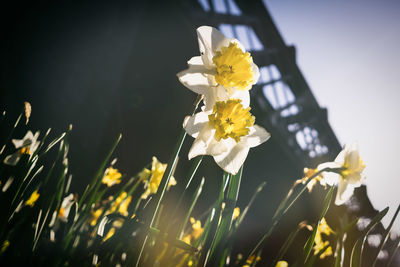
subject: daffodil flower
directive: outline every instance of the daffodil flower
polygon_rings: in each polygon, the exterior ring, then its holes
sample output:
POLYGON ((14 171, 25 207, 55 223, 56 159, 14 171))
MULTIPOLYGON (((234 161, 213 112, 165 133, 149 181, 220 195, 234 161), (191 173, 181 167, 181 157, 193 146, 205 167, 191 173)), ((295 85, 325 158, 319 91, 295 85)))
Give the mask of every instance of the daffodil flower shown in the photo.
POLYGON ((364 179, 363 172, 365 165, 361 158, 360 158, 357 144, 353 144, 351 145, 346 145, 343 150, 339 153, 334 162, 323 163, 318 166, 318 170, 322 170, 326 168, 336 169, 337 171, 323 172, 323 179, 319 182, 323 185, 327 184, 331 186, 338 184, 338 190, 335 201, 335 205, 341 205, 348 201, 353 194, 355 188, 361 186, 364 179))
POLYGON ((75 201, 74 200, 74 195, 71 193, 63 199, 58 215, 58 216, 62 221, 67 222, 67 221, 71 208, 73 205, 75 201))
POLYGON ((12 139, 12 143, 13 143, 17 150, 16 152, 12 154, 7 156, 4 160, 4 163, 9 165, 16 166, 23 154, 31 156, 36 150, 41 142, 37 140, 39 136, 39 131, 38 131, 34 134, 30 131, 28 131, 25 136, 21 139, 12 139))
MULTIPOLYGON (((151 194, 155 194, 157 191, 160 184, 165 171, 167 167, 167 164, 164 164, 159 161, 156 157, 152 157, 152 166, 151 171, 145 171, 146 169, 143 170, 139 175, 140 177, 144 177, 142 178, 149 179, 144 181, 145 185, 145 191, 140 198, 145 199, 151 194)), ((176 181, 174 177, 172 175, 171 177, 168 185, 168 189, 172 186, 176 185, 176 181)))
POLYGON ((181 83, 189 89, 204 96, 205 109, 208 110, 213 108, 215 102, 227 100, 231 98, 239 98, 243 100, 243 104, 250 103, 248 90, 250 90, 253 84, 257 83, 260 75, 258 67, 254 64, 250 53, 246 52, 239 40, 226 38, 221 32, 214 28, 209 26, 202 26, 197 29, 198 42, 201 56, 192 57, 188 62, 188 69, 177 74, 181 83))
POLYGON ((316 255, 321 251, 327 246, 329 246, 327 248, 320 256, 321 260, 327 256, 331 256, 332 254, 332 247, 328 245, 330 244, 329 241, 323 241, 322 236, 322 234, 328 236, 335 233, 326 222, 325 218, 322 218, 322 219, 317 229, 316 235, 314 240, 315 244, 313 248, 314 252, 314 255, 316 255))
POLYGON ((203 111, 191 116, 186 117, 184 121, 183 126, 188 134, 195 138, 195 140, 188 154, 189 160, 199 155, 211 155, 219 166, 225 171, 232 174, 236 174, 244 162, 251 147, 257 146, 269 139, 270 135, 264 128, 254 124, 255 118, 250 112, 250 108, 247 103, 243 104, 241 99, 231 99, 226 101, 219 101, 215 103, 212 111, 203 111))
POLYGON ((38 190, 35 190, 31 195, 27 201, 25 201, 25 206, 28 206, 33 207, 35 203, 38 199, 40 195, 38 192, 38 190))
POLYGON ((110 168, 107 168, 105 174, 102 179, 102 183, 105 184, 109 187, 113 186, 115 184, 119 184, 121 181, 122 174, 116 169, 112 167, 108 167, 110 168))

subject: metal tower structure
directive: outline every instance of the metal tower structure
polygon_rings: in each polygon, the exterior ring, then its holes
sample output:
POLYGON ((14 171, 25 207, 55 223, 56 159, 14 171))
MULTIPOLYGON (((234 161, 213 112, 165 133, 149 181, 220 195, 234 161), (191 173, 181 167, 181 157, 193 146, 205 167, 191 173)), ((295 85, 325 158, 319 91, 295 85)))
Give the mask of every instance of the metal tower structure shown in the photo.
POLYGON ((210 24, 220 29, 226 36, 238 39, 252 55, 255 63, 260 67, 260 80, 251 90, 253 112, 257 115, 257 121, 268 129, 280 144, 294 164, 300 168, 307 166, 313 166, 319 162, 333 159, 341 149, 340 145, 327 119, 327 110, 319 106, 300 70, 296 63, 296 52, 295 47, 286 45, 274 23, 263 1, 227 0, 197 0, 187 4, 187 11, 190 15, 194 24, 210 24))

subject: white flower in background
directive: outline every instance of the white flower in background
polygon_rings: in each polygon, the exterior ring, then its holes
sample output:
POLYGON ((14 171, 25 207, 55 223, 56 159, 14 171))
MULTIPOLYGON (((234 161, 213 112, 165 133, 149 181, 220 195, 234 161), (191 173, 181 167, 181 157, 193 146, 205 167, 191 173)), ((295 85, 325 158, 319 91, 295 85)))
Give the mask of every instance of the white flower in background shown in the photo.
POLYGON ((246 52, 238 40, 227 38, 218 30, 209 26, 202 26, 197 29, 199 47, 201 56, 192 57, 188 62, 189 68, 177 74, 179 79, 182 84, 191 90, 199 94, 204 95, 205 109, 211 111, 216 101, 225 101, 231 98, 238 98, 243 100, 243 103, 249 102, 249 95, 248 90, 250 90, 253 84, 257 83, 260 75, 258 67, 254 64, 250 53, 246 52))
POLYGON ((189 160, 199 155, 211 155, 219 166, 225 171, 232 174, 236 174, 239 170, 246 158, 250 148, 258 145, 269 139, 270 135, 264 128, 254 124, 255 118, 250 112, 250 108, 247 103, 243 104, 241 99, 231 99, 226 101, 219 101, 215 103, 213 110, 206 111, 203 106, 203 111, 191 116, 186 117, 184 121, 183 126, 188 134, 196 138, 189 152, 189 160))
POLYGON ((74 195, 71 193, 63 199, 58 215, 58 216, 62 221, 67 222, 67 221, 71 208, 73 205, 75 201, 74 200, 74 195))
POLYGON ((12 154, 7 156, 4 160, 4 163, 10 165, 14 166, 18 163, 20 159, 23 154, 31 155, 35 152, 38 147, 40 143, 41 142, 37 140, 39 136, 39 131, 36 132, 34 136, 31 131, 28 131, 25 136, 21 139, 12 139, 12 143, 13 143, 17 150, 16 152, 12 154))
POLYGON ((335 205, 341 205, 348 201, 353 194, 355 188, 361 186, 364 179, 363 172, 365 165, 361 158, 360 158, 357 144, 353 144, 351 145, 346 145, 343 150, 339 153, 334 162, 323 163, 318 166, 318 169, 321 170, 327 168, 337 169, 337 172, 323 172, 323 179, 319 182, 323 185, 327 184, 331 186, 338 184, 338 190, 335 201, 335 205))

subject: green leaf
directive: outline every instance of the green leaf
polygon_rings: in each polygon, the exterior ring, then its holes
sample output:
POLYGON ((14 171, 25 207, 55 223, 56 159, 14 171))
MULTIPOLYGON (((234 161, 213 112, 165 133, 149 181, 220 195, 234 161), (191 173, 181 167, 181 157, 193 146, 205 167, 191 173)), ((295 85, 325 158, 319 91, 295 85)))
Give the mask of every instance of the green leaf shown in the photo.
MULTIPOLYGON (((186 136, 186 132, 183 128, 175 146, 175 148, 169 161, 165 172, 158 188, 157 192, 152 200, 152 205, 149 209, 151 212, 148 219, 144 219, 143 221, 146 221, 149 227, 151 227, 155 221, 155 219, 158 215, 159 209, 168 185, 169 181, 176 166, 179 156, 180 151, 184 142, 186 136)), ((140 265, 140 261, 148 239, 148 235, 146 234, 141 247, 135 266, 137 267, 140 265)))
POLYGON ((390 231, 397 217, 400 210, 400 205, 399 205, 393 217, 392 218, 390 223, 385 231, 383 235, 383 237, 376 253, 374 261, 372 266, 374 267, 376 265, 378 258, 379 253, 382 249, 384 245, 388 239, 389 237, 390 231))
POLYGON ((243 170, 243 165, 237 174, 232 176, 229 182, 229 185, 227 189, 227 195, 225 201, 225 207, 222 212, 222 216, 220 222, 212 248, 210 254, 211 258, 209 264, 212 266, 216 266, 220 262, 225 262, 224 256, 222 257, 224 249, 226 244, 228 233, 230 232, 233 220, 233 213, 236 206, 243 170))
POLYGON ((287 251, 295 239, 301 228, 297 227, 296 230, 291 232, 280 249, 278 253, 273 262, 272 266, 274 266, 276 265, 278 261, 282 260, 287 251))
POLYGON ((230 180, 230 174, 224 172, 218 200, 215 205, 211 212, 211 216, 206 238, 203 247, 203 249, 198 262, 197 267, 205 267, 210 256, 213 242, 215 238, 219 223, 221 214, 222 207, 222 203, 224 198, 224 191, 226 183, 230 180))
POLYGON ((325 217, 325 216, 330 205, 335 187, 333 186, 332 186, 325 197, 323 207, 323 209, 320 215, 317 223, 313 230, 312 234, 307 241, 304 247, 303 252, 303 262, 306 263, 311 252, 314 242, 315 237, 318 229, 318 227, 323 217, 325 217))
POLYGON ((363 244, 367 236, 376 224, 378 224, 387 213, 389 209, 389 207, 387 207, 377 214, 368 225, 360 235, 356 242, 355 243, 352 249, 350 260, 351 267, 357 267, 361 266, 361 256, 362 252, 363 244))

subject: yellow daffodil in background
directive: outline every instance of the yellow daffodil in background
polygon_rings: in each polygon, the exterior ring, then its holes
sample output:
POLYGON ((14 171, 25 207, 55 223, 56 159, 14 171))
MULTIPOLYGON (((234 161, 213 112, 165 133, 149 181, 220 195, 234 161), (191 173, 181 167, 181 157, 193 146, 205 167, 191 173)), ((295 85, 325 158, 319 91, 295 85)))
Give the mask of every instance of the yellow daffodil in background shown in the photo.
POLYGON ((11 243, 7 240, 5 240, 2 245, 0 249, 0 254, 2 254, 6 251, 10 244, 11 243))
MULTIPOLYGON (((107 212, 109 215, 109 213, 113 213, 119 209, 121 204, 127 199, 127 192, 121 192, 109 209, 107 212)), ((130 200, 129 199, 128 206, 130 202, 130 200)), ((124 212, 124 207, 123 210, 124 212)))
POLYGON ((304 168, 303 171, 304 175, 303 178, 296 180, 294 184, 295 186, 301 183, 302 184, 306 184, 308 181, 307 188, 309 193, 311 193, 313 188, 317 183, 317 182, 321 181, 322 177, 323 176, 319 175, 315 177, 310 181, 309 180, 312 176, 318 172, 318 169, 316 169, 304 168))
POLYGON ((146 168, 144 168, 138 175, 139 179, 143 181, 148 180, 149 177, 150 179, 151 174, 151 170, 150 170, 146 168))
POLYGON ((131 201, 132 200, 132 196, 128 196, 127 198, 123 200, 121 204, 119 205, 118 212, 119 213, 124 216, 128 216, 129 215, 128 208, 131 201))
MULTIPOLYGON (((157 191, 162 179, 164 173, 166 169, 167 165, 162 163, 155 157, 153 157, 152 160, 152 166, 148 180, 145 181, 145 191, 140 198, 145 199, 151 194, 155 194, 157 191)), ((168 187, 176 185, 176 181, 174 177, 172 175, 171 177, 168 186, 168 187)), ((148 173, 149 172, 144 172, 144 178, 148 173)))
POLYGON ((244 99, 245 104, 249 102, 249 95, 248 90, 250 90, 253 84, 257 83, 260 75, 258 67, 254 64, 250 53, 246 52, 239 40, 226 38, 221 32, 214 28, 209 26, 202 26, 197 29, 198 42, 201 56, 192 57, 188 62, 189 68, 177 74, 178 78, 182 84, 191 90, 199 94, 204 95, 205 109, 207 110, 212 109, 216 101, 224 101, 233 98, 237 98, 244 99))
POLYGON ((241 208, 237 207, 234 209, 233 216, 233 220, 236 220, 240 215, 240 209, 241 208))
POLYGON ((255 118, 250 112, 250 108, 247 104, 243 104, 242 99, 232 99, 225 101, 220 101, 215 104, 213 110, 209 111, 203 111, 191 116, 186 117, 184 121, 183 126, 188 134, 195 138, 195 140, 189 152, 188 156, 189 160, 199 155, 211 155, 219 166, 228 173, 236 174, 244 162, 251 147, 257 146, 269 139, 270 135, 264 128, 254 124, 255 118))
POLYGON ((334 162, 330 162, 321 164, 318 167, 319 171, 325 168, 334 168, 339 170, 336 172, 323 172, 323 179, 320 181, 322 185, 328 184, 330 186, 338 184, 338 190, 335 201, 335 205, 341 205, 345 203, 353 194, 355 188, 361 186, 364 178, 363 176, 363 172, 365 165, 361 158, 360 158, 357 144, 353 144, 351 145, 346 145, 343 150, 339 153, 334 162))
POLYGON ((246 261, 246 264, 242 266, 245 267, 249 267, 253 265, 255 260, 257 262, 261 260, 261 257, 259 256, 258 255, 256 259, 255 255, 251 255, 246 261))
POLYGON ((107 234, 103 239, 103 243, 104 242, 106 241, 114 235, 116 229, 113 227, 111 228, 110 229, 107 234))
POLYGON ((116 169, 112 167, 110 167, 106 169, 105 174, 102 179, 102 183, 106 184, 109 187, 113 186, 115 184, 119 184, 121 181, 122 174, 116 169))
POLYGON ((25 136, 21 139, 12 139, 12 143, 13 143, 17 150, 16 152, 12 154, 7 156, 4 160, 4 163, 10 165, 15 166, 19 161, 22 155, 27 155, 31 156, 36 150, 38 147, 40 143, 41 142, 37 140, 39 136, 39 131, 38 131, 34 134, 30 131, 28 131, 25 136))
POLYGON ((38 199, 40 195, 38 192, 38 190, 35 190, 31 195, 29 199, 25 202, 25 206, 28 206, 33 207, 35 203, 38 199))
POLYGON ((91 211, 91 215, 89 221, 89 223, 92 227, 96 225, 99 218, 103 213, 104 208, 102 207, 91 211))
MULTIPOLYGON (((328 236, 335 233, 329 226, 326 221, 323 217, 318 227, 314 241, 315 243, 313 248, 314 250, 314 255, 316 255, 329 244, 329 241, 323 241, 322 236, 322 234, 328 236)), ((332 255, 332 248, 330 245, 320 256, 321 259, 326 258, 324 257, 328 256, 332 255)))
POLYGON ((278 261, 276 265, 274 266, 277 267, 288 267, 289 266, 287 262, 285 261, 278 261))

